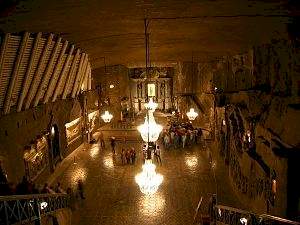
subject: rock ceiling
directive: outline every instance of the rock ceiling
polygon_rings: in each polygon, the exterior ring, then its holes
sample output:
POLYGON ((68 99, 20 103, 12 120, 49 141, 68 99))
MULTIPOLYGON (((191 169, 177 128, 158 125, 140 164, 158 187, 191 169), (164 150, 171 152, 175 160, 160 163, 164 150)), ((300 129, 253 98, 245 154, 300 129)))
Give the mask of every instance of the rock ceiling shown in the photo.
POLYGON ((53 32, 72 42, 89 54, 93 68, 104 66, 103 56, 107 65, 122 64, 129 66, 142 66, 145 60, 144 37, 144 26, 143 19, 146 15, 151 18, 159 18, 151 20, 149 28, 151 60, 153 65, 161 63, 166 65, 178 61, 186 61, 190 60, 201 61, 209 60, 218 56, 241 53, 255 44, 267 42, 271 37, 283 37, 287 36, 286 27, 289 19, 287 6, 286 2, 275 0, 161 0, 112 0, 108 1, 100 0, 53 0, 49 1, 37 0, 23 0, 18 3, 15 8, 2 13, 0 20, 0 29, 4 32, 16 32, 25 30, 35 32, 41 31, 46 32, 53 32))

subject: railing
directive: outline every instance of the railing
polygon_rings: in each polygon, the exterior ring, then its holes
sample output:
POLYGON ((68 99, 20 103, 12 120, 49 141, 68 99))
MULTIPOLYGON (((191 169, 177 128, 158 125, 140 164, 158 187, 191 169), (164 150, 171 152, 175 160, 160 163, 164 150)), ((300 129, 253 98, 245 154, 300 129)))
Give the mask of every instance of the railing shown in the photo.
POLYGON ((117 123, 112 123, 111 125, 111 129, 127 130, 130 130, 135 128, 134 124, 133 126, 132 123, 128 122, 119 122, 117 123))
POLYGON ((212 217, 212 221, 214 221, 214 224, 220 223, 224 224, 233 225, 289 225, 300 225, 300 223, 298 222, 285 219, 265 214, 260 215, 247 211, 230 207, 221 205, 215 205, 214 208, 212 217))
POLYGON ((35 195, 24 195, 4 196, 0 196, 0 224, 7 225, 18 223, 22 222, 22 223, 35 221, 39 224, 42 215, 46 215, 55 211, 59 209, 66 208, 69 206, 69 198, 67 194, 37 194, 35 195))

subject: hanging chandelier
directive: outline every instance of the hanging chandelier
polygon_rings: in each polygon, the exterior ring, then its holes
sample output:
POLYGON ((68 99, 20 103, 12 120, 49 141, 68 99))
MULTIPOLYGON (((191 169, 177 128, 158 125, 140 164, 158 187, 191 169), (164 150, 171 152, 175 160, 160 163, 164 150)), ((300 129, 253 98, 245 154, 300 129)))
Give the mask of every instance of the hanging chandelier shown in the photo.
POLYGON ((155 122, 155 119, 153 115, 153 112, 149 110, 146 117, 145 118, 145 122, 137 128, 140 133, 143 140, 143 141, 148 142, 154 142, 158 139, 163 127, 155 122))
POLYGON ((150 110, 154 112, 156 109, 158 105, 158 104, 153 101, 153 98, 150 98, 148 103, 145 104, 145 108, 148 110, 150 110))
POLYGON ((188 112, 185 114, 189 117, 187 118, 192 121, 192 120, 196 120, 195 119, 198 115, 198 113, 194 111, 194 108, 191 108, 189 112, 188 112))
POLYGON ((143 168, 142 172, 136 175, 135 178, 136 183, 138 184, 142 193, 146 195, 150 195, 155 193, 158 189, 163 180, 163 176, 161 174, 157 174, 155 170, 156 168, 157 167, 153 164, 151 159, 147 160, 146 160, 144 165, 141 167, 143 168))
POLYGON ((109 123, 113 117, 114 116, 107 111, 105 111, 105 113, 101 115, 101 117, 105 123, 109 123))
MULTIPOLYGON (((163 182, 163 176, 155 172, 156 167, 152 162, 151 155, 151 151, 155 149, 155 145, 154 142, 158 140, 159 135, 162 130, 162 125, 156 124, 153 113, 157 107, 157 103, 155 103, 151 97, 148 103, 145 104, 145 108, 147 109, 147 113, 145 118, 145 122, 137 128, 141 135, 143 141, 147 142, 147 155, 145 163, 142 167, 142 172, 136 175, 135 178, 136 183, 138 184, 140 189, 143 194, 148 195, 154 194, 158 189, 159 185, 163 182)), ((148 79, 148 63, 150 62, 149 43, 149 34, 147 33, 148 23, 147 19, 144 20, 145 30, 146 64, 146 79, 148 79)), ((147 93, 148 97, 153 96, 149 93, 147 93)))

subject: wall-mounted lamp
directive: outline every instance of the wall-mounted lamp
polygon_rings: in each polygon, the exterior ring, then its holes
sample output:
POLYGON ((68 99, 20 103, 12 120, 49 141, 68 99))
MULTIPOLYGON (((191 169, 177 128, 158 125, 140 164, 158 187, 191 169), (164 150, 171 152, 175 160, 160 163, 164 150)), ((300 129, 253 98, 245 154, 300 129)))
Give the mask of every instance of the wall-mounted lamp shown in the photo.
POLYGON ((55 134, 55 129, 53 125, 51 128, 51 135, 54 136, 55 134))

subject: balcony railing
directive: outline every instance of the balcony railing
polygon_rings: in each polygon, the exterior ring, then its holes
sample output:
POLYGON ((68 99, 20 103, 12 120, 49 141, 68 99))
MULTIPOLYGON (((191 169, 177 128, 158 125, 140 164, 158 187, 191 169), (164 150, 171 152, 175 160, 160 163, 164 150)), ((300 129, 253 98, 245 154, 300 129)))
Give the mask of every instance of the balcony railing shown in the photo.
POLYGON ((36 221, 36 224, 40 224, 41 216, 46 215, 60 209, 69 207, 69 198, 67 194, 37 194, 35 195, 24 195, 4 196, 0 196, 0 224, 7 225, 18 223, 22 222, 23 223, 36 221))
POLYGON ((214 221, 214 224, 219 224, 219 223, 231 225, 300 225, 300 223, 298 222, 285 219, 265 214, 260 214, 262 215, 257 214, 247 211, 239 209, 221 205, 215 205, 214 208, 212 217, 212 221, 214 221))

